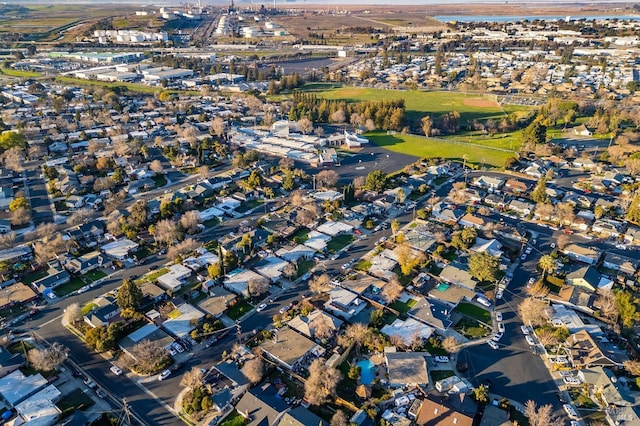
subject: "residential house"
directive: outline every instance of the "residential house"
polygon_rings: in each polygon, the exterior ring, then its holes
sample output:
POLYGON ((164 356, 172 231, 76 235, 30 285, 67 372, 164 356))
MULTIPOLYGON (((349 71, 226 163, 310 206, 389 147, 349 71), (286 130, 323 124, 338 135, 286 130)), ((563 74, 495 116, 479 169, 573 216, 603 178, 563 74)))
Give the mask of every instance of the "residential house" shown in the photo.
POLYGON ((96 251, 95 252, 91 252, 70 260, 63 265, 69 272, 82 275, 101 267, 108 267, 110 263, 110 260, 100 253, 96 251))
POLYGON ((462 412, 455 408, 445 399, 431 395, 428 395, 425 399, 416 401, 420 406, 415 418, 415 424, 418 426, 472 426, 473 423, 474 413, 468 413, 462 412))
POLYGON ((0 188, 0 209, 6 210, 8 209, 10 204, 14 197, 13 187, 9 186, 2 185, 0 188))
MULTIPOLYGON (((4 219, 0 219, 0 234, 5 234, 11 231, 11 221, 9 220, 4 219)), ((1 206, 0 209, 2 208, 1 206)))
POLYGON ((570 244, 565 247, 566 248, 559 250, 564 254, 568 256, 572 260, 577 261, 591 265, 595 265, 599 262, 602 255, 602 251, 593 248, 589 248, 578 244, 570 244))
POLYGON ((571 334, 565 343, 570 360, 574 368, 584 368, 597 366, 606 367, 621 367, 624 361, 628 360, 628 356, 621 350, 615 347, 608 342, 604 336, 595 337, 584 330, 575 333, 571 334))
POLYGON ((266 340, 259 345, 265 355, 286 368, 290 370, 294 370, 300 361, 312 352, 325 351, 311 340, 305 337, 288 327, 284 327, 275 331, 272 339, 266 340))
POLYGON ((528 192, 529 188, 528 184, 520 180, 516 179, 508 179, 504 186, 504 191, 516 195, 524 194, 528 192))
POLYGON ((42 294, 53 289, 70 281, 70 276, 69 272, 63 269, 59 269, 56 267, 51 267, 48 272, 47 276, 37 280, 32 283, 32 286, 36 289, 42 294))
POLYGON ((495 239, 491 239, 487 240, 479 237, 476 237, 476 242, 471 248, 470 246, 470 251, 477 253, 485 252, 493 256, 498 258, 502 257, 503 253, 502 249, 502 245, 499 241, 495 239))
POLYGON ((434 331, 434 328, 427 325, 422 322, 410 317, 404 320, 397 318, 390 324, 386 324, 380 329, 381 333, 394 338, 399 339, 408 347, 410 347, 417 337, 418 338, 424 340, 428 340, 432 335, 434 331))
POLYGON ((329 424, 303 406, 300 405, 284 413, 277 426, 329 426, 329 424))
POLYGON ((604 257, 602 265, 603 267, 628 275, 634 275, 640 266, 640 260, 630 257, 621 255, 611 252, 607 252, 604 257))
POLYGON ((0 310, 14 306, 21 306, 31 302, 37 298, 38 296, 33 289, 21 282, 17 282, 0 289, 0 310))
POLYGON ((101 251, 112 259, 122 261, 128 258, 132 252, 138 249, 139 245, 136 243, 126 238, 122 238, 122 239, 106 244, 101 247, 101 251))
POLYGON ((430 354, 426 352, 396 352, 395 348, 391 347, 386 347, 384 351, 385 357, 385 363, 388 374, 388 384, 392 387, 400 387, 407 386, 411 387, 420 386, 425 386, 429 384, 429 377, 427 365, 427 358, 430 354))
POLYGON ((0 346, 0 378, 4 377, 18 369, 23 366, 26 362, 25 354, 21 352, 16 353, 12 353, 5 348, 0 346))
POLYGON ((604 237, 613 237, 618 238, 624 231, 625 226, 623 222, 618 221, 610 219, 603 218, 595 221, 592 226, 592 231, 598 233, 604 237))
POLYGON ((505 180, 503 179, 491 176, 483 176, 485 175, 479 177, 474 180, 474 185, 479 187, 494 190, 500 190, 505 183, 505 180))
POLYGON ((139 286, 143 296, 143 304, 150 304, 158 302, 167 298, 166 292, 155 284, 147 281, 143 281, 139 286))
POLYGON ((624 238, 627 243, 636 244, 640 244, 640 228, 633 226, 629 226, 629 227, 625 232, 624 238))
POLYGON ((471 290, 475 289, 477 282, 471 275, 468 271, 468 266, 457 263, 452 263, 444 267, 439 276, 442 281, 455 285, 467 288, 471 290))
POLYGON ((226 288, 230 291, 236 294, 241 295, 245 297, 249 297, 248 286, 249 281, 254 280, 265 280, 262 276, 253 271, 249 270, 239 269, 229 272, 226 276, 223 285, 226 288))
POLYGON ((627 387, 621 385, 616 376, 611 370, 599 366, 578 370, 578 376, 585 385, 587 385, 592 392, 599 395, 602 405, 607 406, 631 407, 640 405, 640 395, 627 387))
POLYGON ((253 388, 246 392, 237 404, 236 409, 239 414, 245 418, 247 426, 257 426, 276 425, 281 417, 290 407, 281 398, 277 397, 277 390, 270 384, 268 383, 258 387, 253 388))
POLYGON ((601 277, 600 274, 595 267, 591 266, 583 266, 566 275, 566 280, 567 284, 574 286, 582 287, 586 289, 591 292, 594 292, 598 286, 601 277))
POLYGON ((592 136, 592 132, 583 124, 577 126, 572 129, 573 134, 577 136, 592 136))
POLYGON ((87 324, 94 328, 100 326, 108 326, 110 323, 115 322, 121 311, 121 310, 116 303, 110 303, 106 305, 92 310, 84 316, 84 319, 87 324))
POLYGON ((366 307, 366 303, 355 294, 348 290, 341 288, 333 288, 328 294, 328 299, 324 306, 326 310, 336 315, 348 320, 355 316, 359 313, 366 307))
POLYGON ((160 286, 167 290, 170 290, 174 292, 180 289, 185 284, 187 280, 192 274, 192 270, 186 267, 181 264, 170 265, 168 272, 158 277, 157 281, 160 286))
POLYGON ((514 199, 508 204, 508 209, 520 214, 522 216, 526 216, 532 213, 535 209, 535 204, 530 202, 519 199, 514 199))
POLYGON ((208 289, 208 294, 211 296, 202 301, 199 305, 201 309, 210 314, 215 318, 221 316, 228 307, 237 301, 238 296, 219 286, 215 286, 208 289))
POLYGON ((474 213, 467 213, 461 218, 458 223, 462 226, 467 227, 472 227, 481 230, 485 229, 487 225, 491 221, 487 221, 485 218, 472 214, 474 213))
POLYGON ((434 328, 440 332, 446 331, 453 323, 450 317, 452 310, 450 305, 429 297, 421 297, 417 299, 416 304, 408 311, 408 315, 434 328))
POLYGON ((331 315, 316 309, 306 316, 298 315, 288 322, 289 327, 311 338, 326 338, 334 335, 339 330, 343 323, 343 321, 331 315))
POLYGON ((548 298, 553 301, 567 305, 577 310, 593 315, 595 307, 596 297, 594 293, 584 287, 564 284, 560 289, 557 294, 553 293, 548 294, 548 298))

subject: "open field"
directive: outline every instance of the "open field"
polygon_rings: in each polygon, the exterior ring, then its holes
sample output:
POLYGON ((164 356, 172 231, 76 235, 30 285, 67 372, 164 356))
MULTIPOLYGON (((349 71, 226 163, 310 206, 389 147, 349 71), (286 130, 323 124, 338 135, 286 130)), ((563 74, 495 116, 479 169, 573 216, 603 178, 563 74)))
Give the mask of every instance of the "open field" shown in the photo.
POLYGON ((418 120, 427 115, 434 117, 453 111, 459 112, 461 116, 460 120, 461 124, 474 120, 485 121, 489 119, 500 120, 504 117, 505 112, 494 102, 494 97, 457 92, 433 91, 428 92, 415 90, 401 91, 378 89, 344 87, 336 89, 317 91, 318 98, 346 100, 348 102, 355 102, 385 99, 405 99, 408 120, 418 120))
POLYGON ((507 159, 516 155, 509 152, 493 150, 482 146, 461 145, 443 140, 402 134, 388 135, 384 131, 369 132, 365 136, 373 143, 391 151, 411 155, 418 157, 439 157, 453 160, 462 161, 465 154, 467 155, 467 164, 473 164, 479 166, 487 166, 498 168, 503 167, 507 159))

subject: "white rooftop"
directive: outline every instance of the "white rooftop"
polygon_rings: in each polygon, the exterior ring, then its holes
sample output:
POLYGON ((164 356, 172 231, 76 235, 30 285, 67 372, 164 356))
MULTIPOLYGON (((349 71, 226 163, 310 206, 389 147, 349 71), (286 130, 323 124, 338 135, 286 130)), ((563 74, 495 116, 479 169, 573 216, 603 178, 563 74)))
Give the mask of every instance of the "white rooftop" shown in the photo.
POLYGON ((14 372, 0 379, 0 393, 3 397, 10 405, 14 406, 24 400, 29 395, 39 390, 47 384, 47 380, 39 373, 31 376, 26 376, 19 370, 15 370, 14 372))
POLYGON ((175 308, 180 312, 180 316, 166 320, 163 324, 164 328, 173 335, 179 338, 182 338, 188 335, 194 328, 191 322, 198 322, 205 314, 194 307, 186 303, 182 303, 175 308))
POLYGON ((58 398, 62 394, 54 385, 50 385, 36 394, 28 398, 21 403, 15 406, 17 413, 26 421, 29 426, 48 426, 56 423, 61 412, 60 410, 52 401, 58 398))
POLYGON ((313 230, 307 234, 307 240, 303 244, 308 247, 312 248, 317 251, 322 251, 326 248, 327 242, 332 238, 315 230, 313 230))
POLYGON ((345 233, 350 232, 354 227, 348 224, 341 222, 328 221, 323 224, 317 227, 316 230, 326 235, 335 236, 341 233, 345 233))

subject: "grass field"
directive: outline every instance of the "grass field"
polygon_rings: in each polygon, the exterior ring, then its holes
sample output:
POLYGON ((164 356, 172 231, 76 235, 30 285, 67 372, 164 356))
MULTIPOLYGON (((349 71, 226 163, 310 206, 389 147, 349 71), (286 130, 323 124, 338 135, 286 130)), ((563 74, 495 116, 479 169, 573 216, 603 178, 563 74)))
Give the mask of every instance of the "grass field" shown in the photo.
POLYGON ((480 321, 486 324, 491 324, 492 321, 490 312, 476 305, 464 302, 462 302, 454 309, 463 314, 480 321))
MULTIPOLYGON (((109 88, 126 87, 129 91, 141 93, 154 94, 164 91, 162 88, 149 86, 137 83, 117 82, 106 82, 94 80, 89 80, 62 76, 56 77, 56 82, 63 84, 86 86, 99 86, 109 88)), ((196 91, 167 90, 167 92, 174 94, 197 95, 200 93, 196 91)))
POLYGON ((404 99, 408 120, 419 120, 425 115, 436 117, 455 110, 460 113, 460 124, 464 124, 468 121, 478 120, 485 121, 490 118, 496 120, 504 118, 504 112, 497 104, 491 105, 494 97, 486 97, 476 94, 469 94, 457 92, 429 92, 413 90, 401 91, 378 89, 345 87, 337 89, 316 91, 319 98, 344 100, 348 102, 355 102, 386 99, 404 99))
POLYGON ((426 157, 440 157, 454 160, 463 161, 463 156, 466 155, 468 164, 483 165, 498 168, 504 167, 505 162, 508 158, 516 156, 509 152, 492 150, 482 146, 459 145, 444 140, 430 139, 409 135, 402 134, 388 135, 382 131, 377 131, 366 134, 367 138, 373 143, 394 152, 401 153, 423 158, 426 157))
POLYGON ((21 78, 31 78, 38 77, 42 74, 35 72, 17 70, 10 68, 2 67, 0 70, 1 73, 9 76, 21 78))

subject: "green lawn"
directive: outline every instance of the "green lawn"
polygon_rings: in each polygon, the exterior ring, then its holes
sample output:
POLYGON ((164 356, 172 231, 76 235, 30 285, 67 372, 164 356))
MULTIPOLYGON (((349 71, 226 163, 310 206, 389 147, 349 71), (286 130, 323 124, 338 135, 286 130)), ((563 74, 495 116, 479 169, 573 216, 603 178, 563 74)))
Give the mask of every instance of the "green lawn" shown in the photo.
POLYGON ((82 307, 81 310, 82 315, 86 315, 87 314, 91 311, 98 308, 98 305, 94 303, 88 303, 82 307))
POLYGON ((406 314, 412 307, 416 305, 417 301, 415 299, 411 299, 406 302, 397 301, 393 302, 389 307, 401 313, 406 314))
POLYGON ((14 342, 7 348, 9 352, 13 354, 22 353, 28 352, 29 350, 34 348, 34 346, 28 342, 24 341, 25 340, 22 340, 14 342))
POLYGON ((48 275, 48 272, 46 268, 44 268, 37 271, 32 272, 27 274, 23 277, 22 282, 26 284, 30 284, 39 279, 43 278, 48 275))
POLYGON ((1 73, 9 76, 21 78, 32 78, 41 76, 41 73, 36 72, 16 70, 12 68, 1 67, 0 70, 1 73))
POLYGON ((86 283, 79 277, 72 277, 68 283, 56 287, 54 291, 57 296, 61 297, 73 292, 77 290, 86 285, 86 283))
POLYGON ((330 253, 334 253, 342 249, 348 245, 355 240, 354 236, 350 234, 342 234, 344 235, 339 235, 331 239, 327 244, 327 249, 330 253))
POLYGON ((235 409, 234 411, 229 414, 224 420, 221 424, 221 426, 242 426, 246 424, 248 424, 247 423, 246 419, 239 414, 235 409))
POLYGON ((228 317, 234 320, 238 319, 251 310, 254 307, 248 302, 243 300, 228 308, 225 312, 228 317))
POLYGON ((305 274, 315 265, 315 261, 311 259, 312 260, 305 260, 299 263, 298 265, 297 276, 299 277, 305 274))
POLYGON ((244 213, 258 207, 259 206, 265 202, 262 200, 249 200, 244 202, 235 210, 240 213, 244 213))
POLYGON ((498 133, 491 135, 485 135, 481 132, 474 131, 466 132, 460 132, 454 135, 446 135, 438 137, 441 139, 473 144, 483 146, 511 150, 518 150, 521 145, 521 130, 504 133, 498 133))
POLYGON ((457 325, 453 328, 464 336, 470 339, 475 339, 487 336, 490 332, 490 330, 477 321, 472 319, 463 318, 456 324, 457 325))
POLYGON ((454 310, 465 315, 487 324, 492 324, 491 314, 490 312, 476 305, 465 302, 461 302, 454 310))
POLYGON ((158 188, 165 186, 167 184, 167 180, 165 176, 166 175, 159 173, 161 174, 154 174, 154 176, 152 176, 152 179, 155 183, 158 188))
POLYGON ((388 135, 383 130, 366 133, 366 137, 373 143, 394 152, 410 155, 422 158, 431 157, 438 157, 445 158, 462 162, 464 160, 463 156, 467 155, 467 164, 474 164, 478 166, 488 166, 498 168, 504 167, 505 162, 509 158, 514 157, 513 153, 489 149, 479 145, 475 146, 455 144, 444 140, 420 137, 411 135, 402 134, 388 135))
MULTIPOLYGON (((95 86, 99 86, 112 89, 125 87, 127 89, 133 92, 155 94, 164 91, 163 89, 138 83, 116 82, 108 82, 93 80, 89 80, 71 77, 59 76, 54 80, 57 82, 64 85, 95 86)), ((178 94, 196 95, 200 92, 195 91, 167 90, 169 92, 173 94, 180 93, 178 94)))
POLYGON ((165 267, 158 270, 152 272, 146 275, 141 278, 142 281, 147 281, 151 282, 155 281, 159 277, 169 272, 169 269, 165 267))
POLYGON ((84 278, 91 282, 94 282, 102 278, 106 277, 106 275, 103 271, 99 270, 93 270, 84 275, 84 278))
POLYGON ((354 102, 388 99, 404 99, 408 119, 419 119, 427 114, 437 117, 445 113, 456 111, 460 113, 460 123, 465 125, 467 121, 479 120, 484 122, 488 119, 501 120, 505 115, 499 106, 474 106, 468 101, 477 100, 494 100, 495 96, 486 96, 456 92, 441 92, 437 91, 429 92, 413 90, 403 91, 395 91, 379 89, 345 87, 317 92, 318 98, 331 99, 339 99, 354 102))
POLYGON ((295 242, 299 244, 302 244, 308 240, 308 235, 310 231, 306 228, 302 228, 298 230, 289 238, 294 242, 295 242))
POLYGON ((361 261, 355 265, 355 269, 362 271, 367 271, 372 265, 373 264, 369 261, 367 260, 363 260, 361 261))
POLYGON ((434 370, 430 372, 433 383, 434 382, 438 382, 436 381, 442 380, 455 375, 455 372, 451 370, 434 370))

